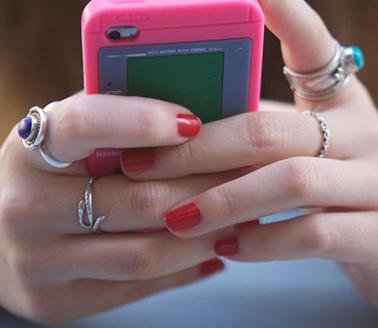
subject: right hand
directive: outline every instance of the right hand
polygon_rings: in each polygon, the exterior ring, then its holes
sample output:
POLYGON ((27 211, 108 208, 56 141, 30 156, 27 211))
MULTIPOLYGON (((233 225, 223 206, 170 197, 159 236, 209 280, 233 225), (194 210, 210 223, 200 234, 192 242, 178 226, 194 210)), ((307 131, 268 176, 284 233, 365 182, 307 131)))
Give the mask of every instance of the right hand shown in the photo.
POLYGON ((185 143, 190 138, 179 135, 177 114, 191 114, 184 108, 157 100, 99 95, 88 96, 78 94, 56 104, 48 114, 48 133, 46 137, 47 148, 60 161, 76 161, 72 167, 62 170, 54 169, 44 162, 38 152, 29 152, 24 148, 15 127, 0 150, 0 304, 11 312, 32 320, 44 323, 68 321, 109 309, 144 297, 161 290, 189 283, 222 269, 222 262, 216 260, 212 245, 225 231, 192 240, 181 240, 164 231, 153 233, 138 233, 134 231, 150 228, 162 228, 164 212, 181 201, 234 178, 241 172, 233 172, 152 182, 133 182, 122 176, 102 177, 95 182, 93 200, 95 216, 106 215, 106 219, 101 227, 105 234, 90 234, 79 225, 77 217, 78 202, 83 198, 88 176, 84 159, 97 148, 153 147, 185 143))

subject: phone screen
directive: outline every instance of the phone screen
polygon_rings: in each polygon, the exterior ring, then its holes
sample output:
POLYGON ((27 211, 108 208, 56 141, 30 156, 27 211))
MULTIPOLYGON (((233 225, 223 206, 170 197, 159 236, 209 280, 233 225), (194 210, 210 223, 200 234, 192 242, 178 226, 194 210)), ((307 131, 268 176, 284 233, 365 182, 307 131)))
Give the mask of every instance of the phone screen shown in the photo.
POLYGON ((218 53, 195 54, 185 55, 127 58, 127 77, 128 95, 145 97, 167 101, 181 105, 187 108, 200 117, 203 123, 219 120, 221 117, 224 69, 224 53, 218 53))
POLYGON ((207 123, 247 112, 250 87, 250 67, 253 42, 249 39, 236 39, 232 40, 224 40, 197 42, 111 47, 101 48, 99 54, 99 76, 101 93, 107 94, 129 96, 136 96, 161 100, 181 105, 187 108, 201 119, 203 123, 207 123))

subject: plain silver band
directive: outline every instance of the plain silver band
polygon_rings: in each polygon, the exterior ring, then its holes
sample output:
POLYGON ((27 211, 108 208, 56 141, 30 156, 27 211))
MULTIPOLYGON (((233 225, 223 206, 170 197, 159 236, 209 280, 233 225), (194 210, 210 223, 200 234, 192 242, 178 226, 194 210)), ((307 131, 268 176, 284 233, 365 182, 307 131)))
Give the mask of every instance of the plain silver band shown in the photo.
POLYGON ((73 165, 73 162, 62 162, 55 159, 48 150, 44 142, 36 149, 38 149, 42 158, 51 166, 58 169, 64 169, 69 167, 73 165))
POLYGON ((105 216, 101 216, 94 220, 93 215, 92 192, 92 188, 96 178, 91 177, 88 182, 85 192, 84 199, 79 202, 78 210, 78 214, 79 222, 80 226, 87 230, 90 230, 95 233, 102 232, 100 229, 101 224, 105 221, 106 217, 105 216), (85 215, 87 218, 88 223, 85 222, 85 215))
POLYGON ((327 155, 329 151, 331 134, 329 126, 323 117, 318 113, 317 113, 310 111, 306 111, 302 113, 305 115, 310 116, 317 120, 317 121, 320 125, 321 132, 323 136, 323 139, 320 151, 318 157, 322 158, 326 158, 327 155))
POLYGON ((292 89, 299 97, 310 100, 322 100, 327 98, 347 84, 350 80, 349 75, 354 72, 349 71, 344 62, 346 49, 343 47, 335 40, 335 54, 329 63, 321 69, 315 72, 307 74, 301 74, 296 72, 285 66, 283 70, 284 73, 287 78, 292 89))

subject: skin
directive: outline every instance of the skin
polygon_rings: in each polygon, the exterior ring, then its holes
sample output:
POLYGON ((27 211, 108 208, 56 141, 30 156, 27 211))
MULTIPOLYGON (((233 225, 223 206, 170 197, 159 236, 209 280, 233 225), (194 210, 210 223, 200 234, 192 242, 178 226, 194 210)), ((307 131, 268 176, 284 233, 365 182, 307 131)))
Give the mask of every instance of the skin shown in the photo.
POLYGON ((189 140, 178 134, 177 115, 189 113, 186 109, 176 105, 149 99, 98 95, 88 96, 80 93, 58 103, 48 112, 49 124, 47 146, 58 160, 76 162, 73 166, 66 170, 53 169, 44 162, 38 152, 29 152, 24 149, 15 127, 1 149, 0 176, 0 259, 2 269, 0 273, 0 299, 1 305, 16 314, 41 323, 53 323, 72 320, 134 301, 162 290, 180 286, 202 279, 214 270, 222 270, 222 262, 218 260, 216 268, 209 268, 209 261, 217 257, 211 246, 223 232, 198 238, 194 241, 178 239, 166 231, 162 231, 164 211, 176 203, 241 175, 241 171, 211 174, 204 177, 197 176, 150 182, 134 182, 122 176, 105 177, 97 180, 94 186, 94 204, 96 212, 106 214, 107 218, 101 229, 109 234, 92 235, 78 224, 77 209, 78 203, 84 196, 84 190, 88 180, 88 173, 83 159, 99 147, 151 147, 183 144, 189 140), (160 228, 160 232, 150 233, 136 232, 147 228, 160 228))
MULTIPOLYGON (((248 114, 209 124, 194 138, 183 138, 178 134, 176 115, 189 112, 179 106, 149 99, 77 94, 56 104, 49 114, 48 149, 61 161, 76 161, 72 168, 56 171, 42 161, 37 152, 26 152, 14 128, 0 150, 0 280, 0 304, 18 315, 43 323, 67 321, 122 305, 162 290, 183 285, 203 278, 202 263, 216 257, 215 243, 231 236, 238 240, 240 251, 229 258, 239 261, 263 261, 309 257, 331 258, 341 263, 370 301, 377 305, 378 294, 376 229, 378 176, 376 172, 378 129, 376 109, 364 87, 354 78, 348 86, 327 101, 314 103, 296 99, 296 106, 263 102, 261 113, 248 114), (142 173, 125 172, 126 177, 118 176, 97 179, 94 188, 95 215, 107 215, 102 228, 107 234, 91 235, 77 224, 77 203, 82 198, 88 175, 83 159, 95 149, 103 147, 152 147, 157 155, 154 167, 142 173), (166 230, 149 234, 140 232, 141 228, 163 228, 165 211, 193 201, 202 209, 202 222, 196 228, 173 235, 166 230), (294 205, 311 208, 307 216, 291 221, 272 225, 241 227, 236 225, 294 205), (314 157, 320 149, 321 139, 318 122, 299 113, 303 109, 319 110, 329 123, 333 134, 329 159, 322 160, 314 157)), ((293 69, 303 72, 315 70, 329 61, 334 51, 331 37, 319 18, 302 0, 261 0, 269 27, 282 41, 285 62, 293 69), (302 13, 293 21, 292 12, 302 13)))
MULTIPOLYGON (((378 269, 377 244, 378 224, 378 119, 377 110, 368 92, 355 76, 349 83, 327 100, 312 102, 296 97, 295 106, 281 103, 262 103, 261 113, 250 113, 206 125, 198 137, 181 146, 155 149, 156 162, 153 167, 143 172, 124 172, 127 176, 136 180, 164 179, 195 174, 221 172, 242 167, 251 167, 252 171, 242 177, 210 189, 174 206, 174 210, 189 204, 196 204, 201 214, 201 221, 196 225, 187 229, 171 232, 182 239, 197 238, 231 226, 237 226, 226 239, 220 239, 216 244, 232 240, 235 253, 227 257, 232 260, 246 262, 288 260, 306 258, 325 258, 337 261, 356 284, 363 296, 374 305, 378 307, 378 269), (305 214, 293 220, 279 223, 262 225, 242 225, 252 220, 286 209, 296 207, 306 208, 305 214), (331 129, 331 147, 326 159, 316 158, 322 144, 322 137, 318 123, 314 118, 300 114, 304 109, 321 113, 331 129)), ((292 69, 302 73, 311 72, 327 64, 333 56, 335 49, 332 37, 319 16, 303 0, 260 0, 266 16, 268 28, 281 40, 284 61, 292 69), (292 12, 301 13, 293 20, 292 12)))

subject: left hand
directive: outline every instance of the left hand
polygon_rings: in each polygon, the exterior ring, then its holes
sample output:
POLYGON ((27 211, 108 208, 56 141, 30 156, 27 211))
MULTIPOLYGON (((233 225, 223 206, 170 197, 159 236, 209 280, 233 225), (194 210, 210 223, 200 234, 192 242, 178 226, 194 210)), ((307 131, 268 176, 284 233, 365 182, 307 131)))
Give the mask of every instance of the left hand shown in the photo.
MULTIPOLYGON (((142 180, 170 178, 195 174, 225 171, 242 167, 250 167, 249 173, 242 177, 213 188, 182 203, 166 214, 166 224, 174 235, 185 238, 191 238, 230 226, 235 226, 235 230, 215 245, 218 254, 242 261, 261 261, 319 257, 331 259, 341 262, 367 298, 378 307, 378 117, 376 109, 368 93, 356 77, 352 77, 351 82, 325 101, 312 102, 297 98, 295 106, 264 102, 260 113, 250 113, 208 124, 198 137, 183 145, 150 150, 155 155, 155 165, 145 172, 125 172, 130 178, 142 180), (296 207, 311 208, 306 215, 290 221, 259 226, 253 225, 249 226, 239 224, 286 209, 296 207), (332 133, 330 150, 326 159, 316 158, 322 143, 319 123, 312 117, 300 114, 304 110, 320 112, 327 122, 332 133)), ((268 26, 281 41, 285 63, 296 72, 313 72, 327 64, 333 56, 335 47, 331 35, 318 15, 302 0, 260 0, 266 15, 268 26)), ((128 152, 123 160, 130 161, 133 154, 128 152)))

